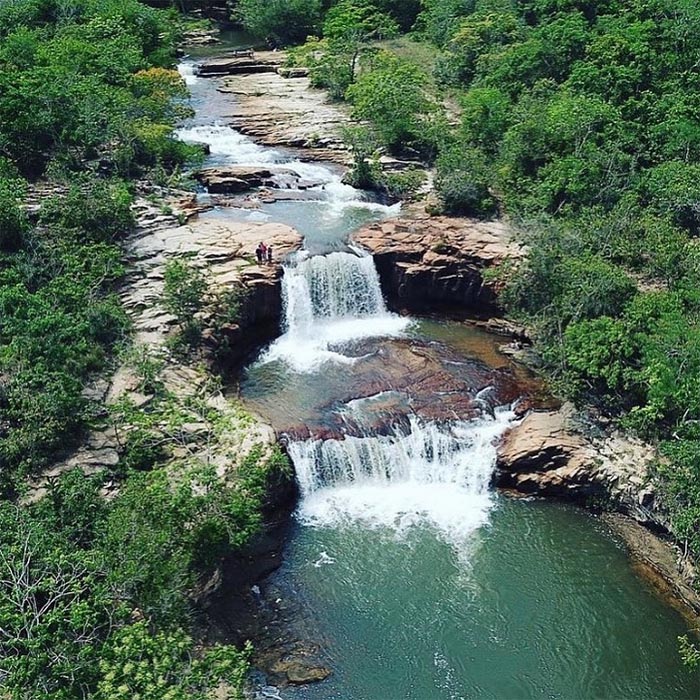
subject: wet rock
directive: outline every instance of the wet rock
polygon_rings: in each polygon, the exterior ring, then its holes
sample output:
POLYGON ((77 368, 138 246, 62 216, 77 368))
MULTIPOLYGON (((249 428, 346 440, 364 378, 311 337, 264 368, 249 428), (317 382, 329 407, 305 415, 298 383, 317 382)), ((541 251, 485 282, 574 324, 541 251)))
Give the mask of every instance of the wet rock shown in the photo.
POLYGON ((213 194, 233 194, 247 191, 255 187, 259 187, 271 182, 272 173, 269 169, 244 166, 230 166, 232 167, 210 168, 198 172, 195 177, 213 194))
POLYGON ((236 110, 228 121, 234 128, 263 145, 287 147, 299 151, 301 160, 329 161, 347 165, 351 159, 342 137, 342 130, 350 121, 348 110, 341 105, 330 102, 325 91, 311 88, 308 77, 303 75, 301 70, 281 68, 286 56, 281 52, 256 52, 256 58, 277 62, 278 70, 252 75, 236 75, 235 79, 226 78, 218 89, 222 92, 236 95, 236 110))
POLYGON ((296 685, 310 684, 324 680, 331 675, 331 670, 323 666, 312 666, 294 659, 289 659, 280 661, 271 668, 276 673, 285 675, 288 683, 296 685))
POLYGON ((512 239, 512 232, 503 223, 419 215, 413 218, 397 219, 370 225, 353 235, 353 240, 372 253, 380 275, 383 289, 395 307, 419 312, 444 307, 483 311, 497 309, 498 282, 485 280, 484 272, 508 260, 516 262, 522 258, 524 252, 512 239))
POLYGON ((611 428, 605 429, 587 416, 577 413, 571 404, 566 404, 557 410, 530 412, 520 424, 507 431, 499 445, 494 480, 498 486, 531 494, 556 497, 589 505, 593 503, 627 514, 639 522, 660 529, 669 530, 670 526, 659 509, 651 510, 655 497, 650 467, 656 458, 653 448, 640 440, 627 436, 611 428))
MULTIPOLYGON (((247 166, 229 166, 223 167, 209 168, 199 171, 195 177, 207 188, 210 194, 237 194, 261 187, 288 190, 305 190, 323 183, 301 177, 294 171, 287 168, 262 168, 247 166)), ((294 192, 290 198, 303 198, 300 193, 294 192)), ((272 193, 269 198, 276 199, 272 193)))
POLYGON ((254 52, 252 56, 247 55, 239 56, 234 55, 209 60, 199 65, 199 75, 203 77, 227 75, 245 75, 265 73, 276 73, 282 62, 281 54, 273 52, 254 52))

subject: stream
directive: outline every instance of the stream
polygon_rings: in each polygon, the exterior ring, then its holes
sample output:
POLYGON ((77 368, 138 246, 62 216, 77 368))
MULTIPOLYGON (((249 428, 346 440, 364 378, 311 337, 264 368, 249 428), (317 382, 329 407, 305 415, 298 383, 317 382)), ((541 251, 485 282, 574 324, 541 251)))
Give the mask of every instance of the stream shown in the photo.
POLYGON ((664 699, 700 697, 699 678, 682 667, 676 638, 687 631, 687 624, 633 571, 623 546, 599 519, 579 509, 541 501, 502 497, 490 487, 497 438, 517 419, 514 409, 521 394, 532 390, 534 380, 495 351, 500 340, 464 323, 399 316, 386 308, 372 258, 348 243, 350 233, 366 223, 398 214, 398 207, 387 207, 343 183, 332 165, 300 162, 294 153, 259 146, 226 125, 226 115, 235 109, 234 97, 216 91, 218 79, 196 77, 196 58, 184 60, 179 69, 189 86, 196 115, 178 131, 180 139, 209 143, 208 165, 277 163, 319 183, 309 199, 215 209, 211 215, 249 221, 276 221, 293 225, 305 236, 304 248, 283 264, 284 332, 243 371, 239 386, 244 405, 270 422, 284 441, 295 468, 301 496, 290 530, 282 566, 260 585, 262 600, 271 593, 293 600, 306 629, 322 649, 322 662, 333 672, 327 680, 311 685, 276 687, 261 677, 254 697, 319 700, 455 700, 471 698, 585 698, 664 699))

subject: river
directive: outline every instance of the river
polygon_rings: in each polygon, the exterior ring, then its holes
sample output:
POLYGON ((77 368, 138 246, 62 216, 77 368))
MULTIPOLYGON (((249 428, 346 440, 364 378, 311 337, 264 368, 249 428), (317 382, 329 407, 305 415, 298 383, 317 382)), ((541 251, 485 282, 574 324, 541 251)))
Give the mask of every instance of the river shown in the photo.
POLYGON ((319 700, 454 700, 470 698, 623 698, 632 700, 700 697, 699 679, 681 666, 676 639, 686 631, 687 623, 634 573, 623 546, 597 518, 581 510, 547 502, 503 497, 490 488, 497 438, 516 418, 512 408, 526 376, 495 353, 496 340, 465 324, 397 315, 386 309, 372 259, 347 243, 349 234, 364 223, 398 213, 340 182, 339 174, 326 165, 299 162, 294 154, 258 146, 226 126, 225 115, 236 109, 231 96, 216 92, 217 80, 196 78, 196 58, 180 65, 192 92, 196 116, 178 131, 181 138, 210 144, 209 164, 280 164, 321 182, 314 201, 280 202, 251 209, 220 208, 215 215, 250 220, 273 220, 295 225, 305 237, 304 249, 284 264, 285 330, 242 374, 240 388, 244 403, 271 423, 286 442, 302 492, 280 569, 261 585, 263 600, 268 590, 290 598, 323 649, 323 661, 333 671, 329 679, 315 685, 279 687, 259 683, 256 697, 319 700))

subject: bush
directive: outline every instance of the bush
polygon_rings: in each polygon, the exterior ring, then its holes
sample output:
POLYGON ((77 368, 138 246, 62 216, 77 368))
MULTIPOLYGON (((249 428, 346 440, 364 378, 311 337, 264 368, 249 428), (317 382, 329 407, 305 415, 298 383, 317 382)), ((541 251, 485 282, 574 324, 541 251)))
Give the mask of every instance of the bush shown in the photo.
POLYGON ((390 150, 397 151, 410 147, 421 149, 433 144, 426 144, 423 129, 427 116, 435 110, 435 106, 425 92, 426 76, 416 65, 385 52, 378 56, 371 69, 361 74, 356 82, 348 88, 347 96, 354 106, 353 113, 356 118, 370 121, 383 142, 390 150))
POLYGON ((447 212, 483 218, 492 218, 497 212, 497 203, 489 188, 491 173, 487 165, 488 159, 487 155, 476 148, 470 148, 460 144, 441 152, 437 159, 435 187, 447 212))
POLYGON ((136 224, 131 208, 133 198, 124 182, 117 180, 104 180, 84 178, 71 184, 66 197, 58 196, 47 201, 41 208, 41 223, 49 225, 57 225, 77 233, 79 237, 87 241, 114 241, 125 237, 136 224))
POLYGON ((236 11, 247 29, 256 36, 267 40, 276 45, 284 45, 303 42, 307 37, 316 33, 321 21, 321 0, 240 0, 236 11))

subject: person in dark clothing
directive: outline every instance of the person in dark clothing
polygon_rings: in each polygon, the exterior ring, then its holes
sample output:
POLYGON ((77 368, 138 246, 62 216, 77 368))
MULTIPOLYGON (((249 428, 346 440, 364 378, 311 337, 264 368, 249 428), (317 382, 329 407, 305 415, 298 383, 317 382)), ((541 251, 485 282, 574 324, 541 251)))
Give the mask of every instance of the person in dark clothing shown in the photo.
POLYGON ((269 246, 267 248, 267 262, 268 264, 272 264, 272 248, 273 247, 269 246))
POLYGON ((255 252, 258 264, 262 264, 263 260, 262 243, 261 243, 256 247, 255 252))

